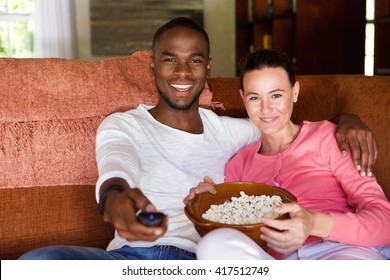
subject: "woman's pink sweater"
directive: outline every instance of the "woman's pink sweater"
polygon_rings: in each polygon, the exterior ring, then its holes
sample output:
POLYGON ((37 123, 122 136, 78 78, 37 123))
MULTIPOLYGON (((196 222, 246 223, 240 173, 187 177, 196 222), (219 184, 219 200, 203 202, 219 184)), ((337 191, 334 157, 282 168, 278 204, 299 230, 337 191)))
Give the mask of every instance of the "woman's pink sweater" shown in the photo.
POLYGON ((335 125, 327 121, 315 122, 304 121, 298 136, 288 149, 276 155, 270 156, 265 156, 257 153, 261 145, 261 139, 257 142, 240 150, 225 167, 225 181, 249 181, 279 186, 293 193, 297 198, 300 205, 306 208, 330 213, 333 217, 333 224, 331 232, 327 239, 347 244, 367 246, 390 245, 390 205, 381 187, 374 178, 362 177, 356 169, 350 155, 343 157, 334 138, 335 125))

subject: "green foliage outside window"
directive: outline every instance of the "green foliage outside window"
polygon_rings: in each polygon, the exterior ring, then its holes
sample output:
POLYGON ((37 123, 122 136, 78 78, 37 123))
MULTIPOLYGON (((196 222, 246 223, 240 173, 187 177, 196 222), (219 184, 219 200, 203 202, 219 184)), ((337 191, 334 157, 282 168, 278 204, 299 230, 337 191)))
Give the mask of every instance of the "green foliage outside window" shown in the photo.
POLYGON ((0 13, 23 14, 29 14, 33 12, 34 8, 34 0, 0 0, 0 13))
POLYGON ((34 7, 34 0, 0 0, 0 57, 33 57, 34 45, 34 22, 27 16, 33 13, 34 7))

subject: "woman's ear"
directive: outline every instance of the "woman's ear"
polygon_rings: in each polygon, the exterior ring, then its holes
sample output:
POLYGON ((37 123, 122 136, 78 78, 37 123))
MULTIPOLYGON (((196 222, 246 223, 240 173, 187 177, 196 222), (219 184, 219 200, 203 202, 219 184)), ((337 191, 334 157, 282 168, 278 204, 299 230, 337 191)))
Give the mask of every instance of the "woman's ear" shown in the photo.
POLYGON ((241 89, 239 89, 239 92, 241 97, 243 101, 245 101, 244 96, 244 91, 241 89))
POLYGON ((293 102, 295 103, 297 102, 300 88, 299 82, 297 81, 296 81, 293 88, 293 102))

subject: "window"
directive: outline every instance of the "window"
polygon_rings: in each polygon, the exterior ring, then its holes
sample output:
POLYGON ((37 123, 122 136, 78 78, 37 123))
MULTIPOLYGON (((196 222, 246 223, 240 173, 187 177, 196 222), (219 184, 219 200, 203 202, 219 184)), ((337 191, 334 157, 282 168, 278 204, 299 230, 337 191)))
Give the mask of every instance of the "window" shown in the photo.
POLYGON ((366 0, 366 28, 365 51, 365 75, 370 76, 374 75, 374 43, 375 27, 374 23, 375 5, 375 0, 366 0))
POLYGON ((0 0, 0 57, 30 58, 34 56, 34 22, 33 18, 34 4, 34 0, 0 0))

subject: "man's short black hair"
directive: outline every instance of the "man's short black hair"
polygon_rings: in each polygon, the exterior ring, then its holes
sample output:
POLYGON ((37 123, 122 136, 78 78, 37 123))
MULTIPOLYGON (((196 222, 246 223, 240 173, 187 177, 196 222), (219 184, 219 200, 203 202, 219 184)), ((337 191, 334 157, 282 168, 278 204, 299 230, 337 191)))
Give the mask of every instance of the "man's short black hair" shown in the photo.
POLYGON ((155 33, 153 39, 152 49, 154 49, 156 44, 164 32, 165 32, 174 28, 176 28, 180 27, 192 29, 198 32, 203 36, 206 41, 208 49, 209 52, 210 50, 210 45, 209 38, 205 30, 199 25, 192 20, 188 18, 184 17, 178 17, 171 20, 165 24, 160 27, 155 33))

